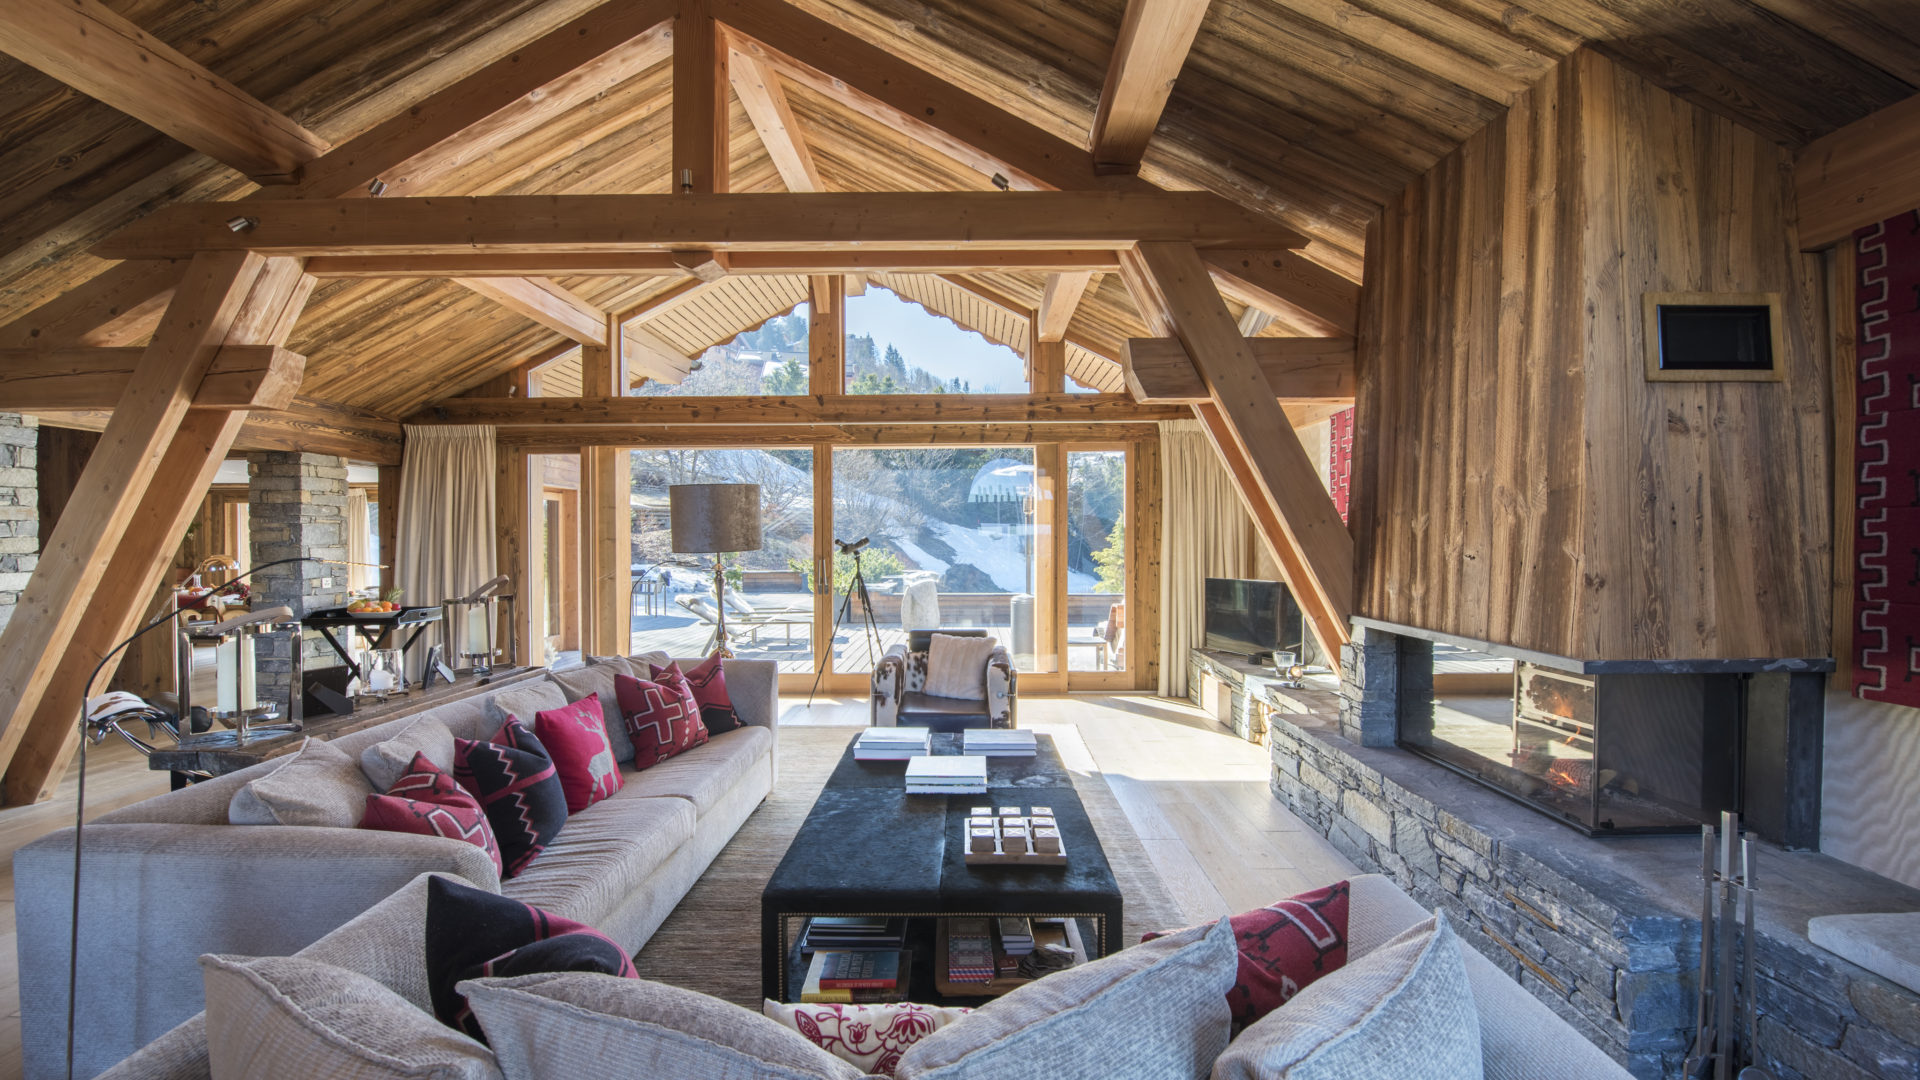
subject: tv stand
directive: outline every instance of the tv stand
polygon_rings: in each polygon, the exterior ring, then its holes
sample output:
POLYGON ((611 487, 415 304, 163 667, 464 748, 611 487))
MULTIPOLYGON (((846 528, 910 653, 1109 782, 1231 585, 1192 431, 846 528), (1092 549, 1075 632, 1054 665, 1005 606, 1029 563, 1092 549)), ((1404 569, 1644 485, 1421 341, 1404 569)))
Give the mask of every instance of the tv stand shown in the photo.
POLYGON ((1190 652, 1188 670, 1188 698, 1244 740, 1260 742, 1264 734, 1265 722, 1257 706, 1265 687, 1278 683, 1269 662, 1257 662, 1251 657, 1194 647, 1190 652))

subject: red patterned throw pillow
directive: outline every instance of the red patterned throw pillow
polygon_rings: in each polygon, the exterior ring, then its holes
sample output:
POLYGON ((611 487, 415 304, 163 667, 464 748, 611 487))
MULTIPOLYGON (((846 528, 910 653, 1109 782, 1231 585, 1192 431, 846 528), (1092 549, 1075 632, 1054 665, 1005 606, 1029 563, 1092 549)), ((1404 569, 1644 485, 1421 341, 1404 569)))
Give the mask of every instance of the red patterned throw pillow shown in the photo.
POLYGON ((629 676, 615 675, 616 696, 627 730, 635 748, 635 768, 645 769, 677 754, 708 741, 708 735, 683 679, 677 684, 644 681, 629 676))
POLYGON ((607 736, 598 695, 589 695, 562 708, 536 712, 534 733, 553 761, 565 793, 568 813, 577 813, 619 791, 624 783, 607 736))
MULTIPOLYGON (((1245 1028, 1281 1006, 1307 985, 1346 964, 1347 952, 1350 883, 1344 880, 1231 918, 1239 953, 1238 977, 1228 996, 1235 1031, 1245 1028)), ((1164 931, 1142 935, 1144 941, 1179 931, 1164 931)))
POLYGON ((727 688, 721 655, 716 653, 683 675, 677 662, 671 662, 666 669, 651 667, 653 681, 660 682, 677 679, 686 685, 696 705, 699 716, 710 735, 718 735, 743 726, 734 708, 727 688))
POLYGON ((366 812, 360 828, 446 837, 470 843, 485 850, 498 871, 503 868, 500 851, 486 814, 478 801, 451 776, 433 765, 424 752, 416 753, 408 769, 385 794, 366 795, 366 812))
POLYGON ((903 1054, 917 1042, 973 1010, 911 1003, 867 1005, 837 1004, 785 1004, 765 1000, 762 1014, 803 1036, 827 1052, 871 1075, 893 1076, 903 1054))
POLYGON ((483 807, 498 843, 503 863, 503 878, 512 878, 525 869, 559 833, 568 816, 566 796, 555 767, 543 744, 516 718, 510 717, 487 743, 455 738, 454 777, 483 807))

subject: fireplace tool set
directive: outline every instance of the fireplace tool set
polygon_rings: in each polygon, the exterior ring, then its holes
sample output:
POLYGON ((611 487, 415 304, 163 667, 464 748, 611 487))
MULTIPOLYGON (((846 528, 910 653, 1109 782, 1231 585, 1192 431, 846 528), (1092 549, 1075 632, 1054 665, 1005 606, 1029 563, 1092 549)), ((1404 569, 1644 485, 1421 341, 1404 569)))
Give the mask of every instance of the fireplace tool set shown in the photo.
POLYGON ((1752 839, 1739 836, 1739 815, 1723 811, 1717 843, 1714 826, 1702 825, 1702 880, 1699 988, 1695 1039, 1681 1075, 1691 1080, 1773 1080, 1773 1074, 1756 1065, 1738 1066, 1740 1059, 1751 1060, 1755 1054, 1754 957, 1755 896, 1752 839), (1738 875, 1734 874, 1736 838, 1738 842, 1738 875))

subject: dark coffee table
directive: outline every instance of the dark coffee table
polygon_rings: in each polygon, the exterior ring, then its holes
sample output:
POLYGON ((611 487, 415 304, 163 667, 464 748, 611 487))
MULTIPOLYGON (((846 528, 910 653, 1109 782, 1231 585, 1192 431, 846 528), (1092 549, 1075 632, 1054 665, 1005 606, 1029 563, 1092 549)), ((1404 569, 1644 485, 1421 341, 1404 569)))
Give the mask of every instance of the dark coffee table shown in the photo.
MULTIPOLYGON (((1078 918, 1081 939, 1092 957, 1118 950, 1123 898, 1100 842, 1050 736, 1041 734, 1035 758, 989 758, 987 794, 952 796, 907 795, 903 762, 856 762, 851 743, 762 894, 763 995, 777 1001, 796 1001, 805 971, 798 946, 806 917, 840 915, 907 916, 908 946, 914 954, 909 1000, 929 1003, 978 1001, 939 994, 934 987, 934 942, 937 918, 955 915, 1016 915, 1078 918), (1067 867, 968 866, 965 861, 965 821, 973 807, 1051 806, 1070 857, 1067 867)), ((959 754, 960 735, 934 734, 935 754, 959 754)))

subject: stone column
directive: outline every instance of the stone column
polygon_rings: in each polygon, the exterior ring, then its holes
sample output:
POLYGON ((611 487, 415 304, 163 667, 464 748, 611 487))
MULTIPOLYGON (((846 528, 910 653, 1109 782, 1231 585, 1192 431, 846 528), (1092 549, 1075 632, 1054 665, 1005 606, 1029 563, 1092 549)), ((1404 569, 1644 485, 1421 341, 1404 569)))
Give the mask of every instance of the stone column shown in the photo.
MULTIPOLYGON (((249 512, 251 543, 249 565, 253 567, 296 556, 340 560, 347 558, 346 510, 348 490, 346 461, 338 456, 287 452, 250 453, 249 512)), ((285 604, 301 615, 346 603, 346 567, 309 561, 272 567, 249 577, 255 608, 285 604)), ((263 699, 285 703, 292 663, 286 635, 276 635, 259 639, 259 692, 263 699)), ((338 657, 316 631, 304 635, 303 664, 308 669, 338 665, 338 657)))
POLYGON ((1399 696, 1399 636, 1367 627, 1356 627, 1351 640, 1342 647, 1340 731, 1346 739, 1364 746, 1389 747, 1395 745, 1399 696))
POLYGON ((38 513, 37 418, 0 412, 0 630, 6 626, 37 563, 40 546, 38 513))

